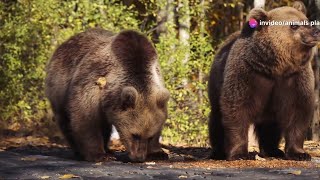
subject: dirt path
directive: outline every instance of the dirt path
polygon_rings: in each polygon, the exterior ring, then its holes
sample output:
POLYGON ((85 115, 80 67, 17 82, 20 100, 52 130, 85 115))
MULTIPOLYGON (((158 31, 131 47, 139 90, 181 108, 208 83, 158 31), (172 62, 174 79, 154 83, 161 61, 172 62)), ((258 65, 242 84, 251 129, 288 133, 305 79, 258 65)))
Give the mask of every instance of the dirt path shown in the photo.
MULTIPOLYGON (((28 143, 24 143, 27 139, 22 139, 20 143, 16 138, 14 142, 18 144, 12 144, 8 147, 10 140, 1 141, 1 145, 5 144, 5 148, 0 146, 0 179, 67 179, 71 178, 76 179, 123 179, 127 178, 140 179, 243 179, 320 179, 320 159, 317 153, 313 153, 313 158, 311 162, 304 162, 288 161, 276 159, 261 159, 253 161, 234 161, 230 162, 224 161, 215 161, 206 159, 210 151, 208 148, 184 147, 164 146, 164 150, 169 154, 169 160, 163 161, 151 161, 144 163, 125 163, 120 161, 126 157, 123 148, 120 144, 114 143, 111 147, 117 160, 107 162, 93 163, 74 160, 71 151, 66 147, 61 145, 44 142, 39 142, 29 136, 28 143)), ((319 143, 310 143, 308 147, 308 151, 314 150, 314 152, 319 151, 319 143)))

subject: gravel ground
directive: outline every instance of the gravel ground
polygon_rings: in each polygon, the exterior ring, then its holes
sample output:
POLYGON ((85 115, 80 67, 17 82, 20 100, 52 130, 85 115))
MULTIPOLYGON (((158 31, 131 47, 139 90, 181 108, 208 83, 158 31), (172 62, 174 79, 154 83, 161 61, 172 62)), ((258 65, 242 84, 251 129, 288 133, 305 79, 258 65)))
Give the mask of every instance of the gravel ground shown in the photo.
MULTIPOLYGON (((287 179, 320 179, 320 158, 314 157, 312 162, 299 162, 279 160, 233 161, 234 162, 208 160, 205 158, 210 149, 206 148, 188 148, 166 147, 169 152, 170 159, 166 161, 154 161, 143 163, 126 163, 116 160, 107 162, 93 163, 73 160, 71 151, 64 147, 31 146, 19 147, 9 148, 0 151, 0 179, 95 179, 193 179, 287 179), (193 157, 189 152, 195 152, 199 157, 193 157)), ((116 158, 123 156, 123 152, 120 151, 115 153, 116 158)))

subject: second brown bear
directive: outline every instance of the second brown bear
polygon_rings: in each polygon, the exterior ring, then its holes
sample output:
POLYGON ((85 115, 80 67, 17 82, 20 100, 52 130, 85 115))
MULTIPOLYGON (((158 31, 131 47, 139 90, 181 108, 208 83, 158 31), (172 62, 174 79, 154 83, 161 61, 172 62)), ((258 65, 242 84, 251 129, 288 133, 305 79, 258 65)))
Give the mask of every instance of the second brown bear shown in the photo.
MULTIPOLYGON (((311 65, 312 48, 316 45, 320 38, 319 30, 310 26, 288 25, 275 26, 259 25, 255 28, 251 28, 247 23, 241 31, 230 36, 216 55, 211 70, 209 85, 209 95, 211 106, 211 110, 209 125, 210 140, 213 150, 211 156, 215 159, 235 160, 240 159, 255 159, 248 152, 248 129, 250 124, 254 124, 261 155, 267 157, 283 157, 294 160, 310 160, 311 156, 304 151, 303 144, 309 123, 312 118, 315 104, 314 99, 314 78, 311 65), (282 137, 285 139, 285 153, 277 148, 282 137)), ((296 3, 295 7, 285 7, 277 8, 267 12, 262 9, 254 9, 249 13, 249 18, 254 18, 257 22, 264 21, 303 21, 308 20, 304 13, 305 6, 301 3, 296 3)))

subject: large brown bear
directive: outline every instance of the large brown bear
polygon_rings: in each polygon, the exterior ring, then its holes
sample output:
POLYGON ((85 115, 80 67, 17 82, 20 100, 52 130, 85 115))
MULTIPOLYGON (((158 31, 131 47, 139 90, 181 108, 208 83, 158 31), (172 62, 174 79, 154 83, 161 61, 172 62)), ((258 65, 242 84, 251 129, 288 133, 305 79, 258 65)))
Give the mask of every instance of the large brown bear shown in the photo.
MULTIPOLYGON (((259 25, 255 28, 251 28, 247 22, 241 31, 229 36, 216 55, 211 70, 209 84, 209 97, 212 108, 209 123, 210 142, 213 149, 211 158, 232 160, 243 159, 254 159, 254 155, 248 152, 248 129, 250 124, 254 124, 261 155, 267 157, 281 157, 294 160, 310 160, 311 156, 304 151, 303 146, 304 140, 309 123, 312 118, 315 104, 314 99, 314 77, 311 66, 312 48, 316 45, 320 38, 319 30, 312 26, 284 25, 265 26, 259 25), (286 139, 285 152, 277 149, 282 136, 286 139)), ((254 18, 258 21, 301 21, 308 20, 304 13, 306 7, 297 1, 293 7, 280 7, 267 12, 260 8, 254 9, 249 13, 249 19, 254 18)))
POLYGON ((117 34, 98 28, 75 35, 58 47, 47 66, 46 94, 51 103, 56 118, 64 135, 77 156, 88 161, 99 161, 104 158, 113 125, 116 127, 132 161, 143 162, 148 154, 161 153, 161 147, 159 143, 159 139, 162 128, 167 116, 167 102, 169 98, 169 92, 164 86, 158 62, 156 50, 148 39, 140 33, 129 30, 117 34))

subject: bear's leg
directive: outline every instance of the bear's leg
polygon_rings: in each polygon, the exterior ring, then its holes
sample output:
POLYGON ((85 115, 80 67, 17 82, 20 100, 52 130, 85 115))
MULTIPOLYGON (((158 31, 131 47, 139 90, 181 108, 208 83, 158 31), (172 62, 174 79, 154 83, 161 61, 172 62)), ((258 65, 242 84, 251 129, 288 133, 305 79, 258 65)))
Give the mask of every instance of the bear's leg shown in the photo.
POLYGON ((55 112, 55 113, 54 117, 58 123, 59 126, 61 131, 66 139, 69 145, 73 151, 76 158, 80 159, 84 159, 83 158, 78 150, 78 148, 73 137, 72 132, 70 125, 70 121, 65 112, 63 111, 59 112, 55 112))
POLYGON ((82 117, 78 115, 77 116, 77 120, 76 122, 74 118, 71 122, 72 131, 74 138, 75 143, 77 144, 78 150, 83 157, 84 160, 88 161, 92 161, 96 162, 101 161, 105 158, 104 144, 102 132, 97 124, 92 123, 95 121, 87 119, 85 119, 83 115, 82 117))
POLYGON ((229 160, 239 160, 243 159, 244 160, 255 159, 255 155, 251 153, 248 152, 248 140, 249 122, 245 119, 241 119, 244 117, 237 117, 237 122, 224 119, 224 123, 223 124, 224 128, 225 140, 224 144, 225 144, 226 159, 229 160))
POLYGON ((255 123, 266 107, 271 95, 274 84, 274 81, 253 72, 244 68, 244 72, 232 72, 237 70, 235 64, 230 75, 226 75, 220 99, 220 106, 222 118, 221 120, 224 131, 224 142, 226 157, 227 160, 250 159, 255 159, 256 153, 248 153, 248 133, 250 124, 255 123))
POLYGON ((209 117, 209 133, 210 143, 212 148, 212 152, 210 156, 210 158, 218 160, 222 160, 227 158, 226 157, 224 150, 224 133, 221 118, 221 113, 218 111, 216 111, 212 110, 209 117))
POLYGON ((277 114, 279 121, 281 121, 286 143, 285 146, 285 158, 292 160, 311 160, 311 156, 304 151, 303 147, 304 141, 310 122, 312 119, 315 105, 314 98, 314 79, 311 67, 296 75, 287 81, 287 83, 283 83, 281 91, 279 91, 280 96, 277 103, 278 114, 277 114))
POLYGON ((159 143, 161 132, 158 132, 153 138, 149 140, 148 145, 148 153, 147 158, 153 160, 164 160, 168 159, 168 154, 167 154, 162 150, 160 142, 159 143))
POLYGON ((258 138, 259 145, 260 151, 260 155, 263 157, 272 157, 283 158, 285 153, 278 148, 281 138, 282 133, 281 128, 280 128, 278 123, 274 122, 270 123, 266 122, 268 123, 260 123, 255 125, 255 131, 258 138))
POLYGON ((285 158, 289 160, 305 161, 309 161, 311 160, 311 156, 307 153, 304 151, 303 146, 304 141, 306 132, 306 130, 301 130, 301 128, 299 127, 291 127, 289 128, 293 128, 289 130, 290 129, 288 129, 285 136, 286 143, 285 148, 285 158))

